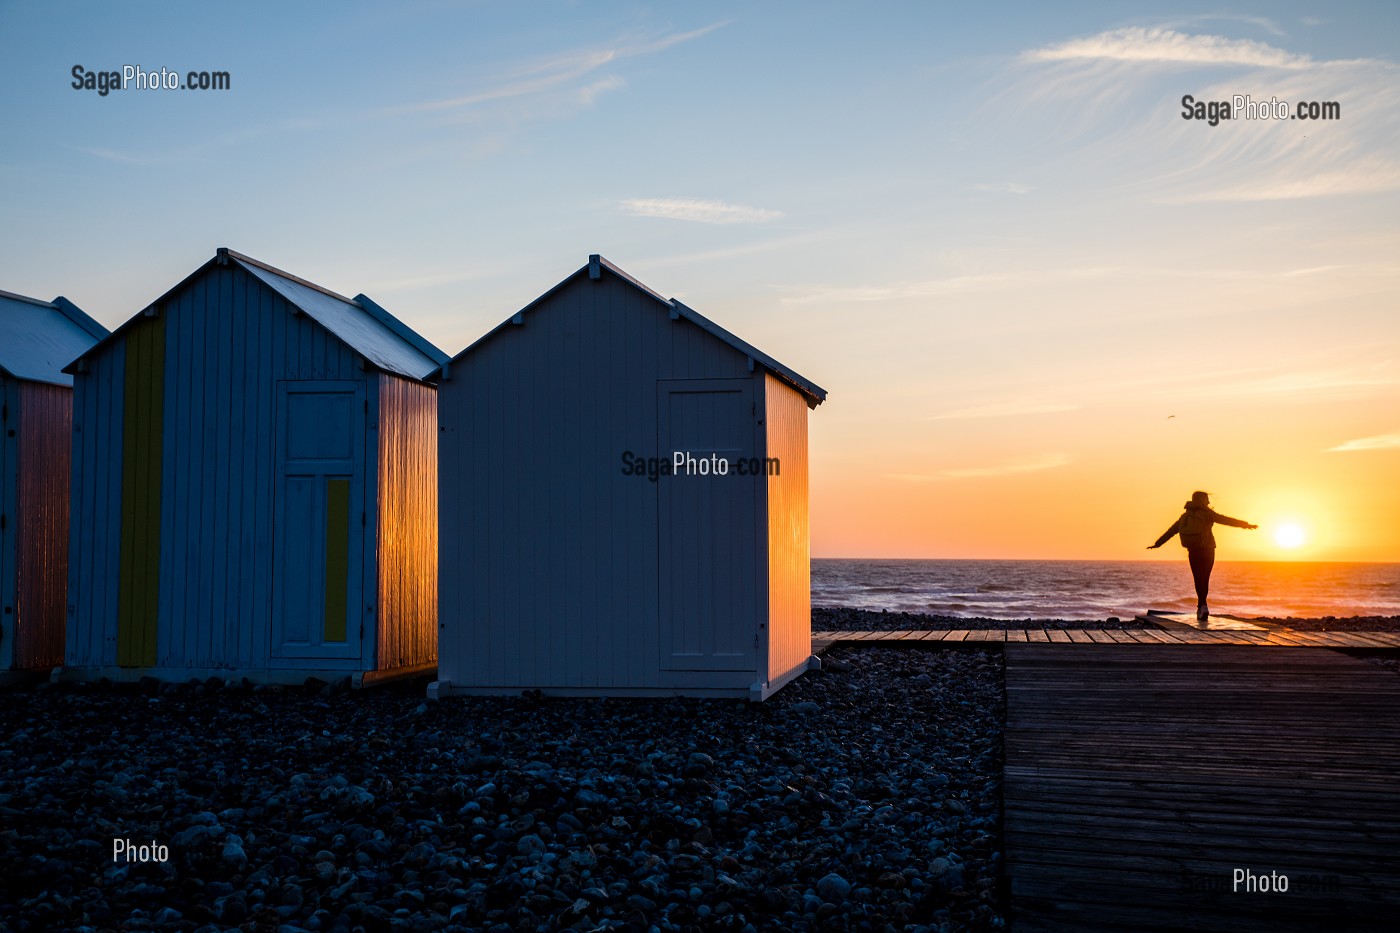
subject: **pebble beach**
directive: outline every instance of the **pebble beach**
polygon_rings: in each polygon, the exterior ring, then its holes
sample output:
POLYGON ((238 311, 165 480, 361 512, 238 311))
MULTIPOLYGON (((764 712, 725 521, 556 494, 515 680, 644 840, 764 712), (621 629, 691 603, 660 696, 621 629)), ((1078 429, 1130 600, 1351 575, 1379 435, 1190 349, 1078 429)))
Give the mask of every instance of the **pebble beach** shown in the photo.
POLYGON ((316 686, 279 690, 213 682, 175 687, 45 686, 6 692, 0 717, 0 912, 12 929, 249 931, 466 930, 990 930, 1004 927, 999 818, 1003 679, 999 652, 836 647, 823 671, 802 677, 762 705, 739 701, 495 698, 424 703, 419 682, 349 693, 316 686), (167 856, 165 861, 113 861, 115 839, 167 856))

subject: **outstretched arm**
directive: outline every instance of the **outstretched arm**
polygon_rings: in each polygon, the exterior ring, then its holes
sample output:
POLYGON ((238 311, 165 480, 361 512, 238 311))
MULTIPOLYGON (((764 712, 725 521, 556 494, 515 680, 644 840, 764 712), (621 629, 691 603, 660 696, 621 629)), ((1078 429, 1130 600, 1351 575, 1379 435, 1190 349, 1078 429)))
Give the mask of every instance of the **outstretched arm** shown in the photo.
POLYGON ((1178 533, 1181 521, 1179 517, 1157 540, 1154 544, 1149 546, 1148 549, 1155 549, 1159 548, 1178 533))
POLYGON ((1218 513, 1212 512, 1213 521, 1224 524, 1247 529, 1257 529, 1258 526, 1241 520, 1223 515, 1218 513))

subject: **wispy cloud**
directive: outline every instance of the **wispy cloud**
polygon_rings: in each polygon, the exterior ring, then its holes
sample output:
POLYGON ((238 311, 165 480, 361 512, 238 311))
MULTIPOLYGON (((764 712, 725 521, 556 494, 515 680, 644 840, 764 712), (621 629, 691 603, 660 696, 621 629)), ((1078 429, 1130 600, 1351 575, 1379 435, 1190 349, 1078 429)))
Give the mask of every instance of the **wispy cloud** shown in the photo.
POLYGON ((1288 34, 1277 22, 1267 17, 1222 13, 1199 14, 1157 24, 1158 26, 1166 28, 1183 27, 1192 27, 1214 22, 1239 22, 1256 27, 1277 37, 1283 37, 1288 34))
POLYGON ((996 287, 1010 281, 1011 275, 986 275, 974 274, 911 282, 893 283, 886 285, 840 286, 816 286, 805 289, 799 294, 786 296, 780 299, 782 303, 796 305, 815 303, 868 303, 953 294, 996 287))
POLYGON ((425 112, 460 109, 484 103, 540 93, 575 81, 616 60, 618 54, 610 49, 562 57, 530 69, 527 74, 515 80, 461 96, 414 103, 393 108, 393 112, 425 112))
POLYGON ((139 166, 160 166, 196 162, 215 151, 265 136, 311 131, 357 123, 371 123, 410 114, 441 114, 445 120, 474 119, 472 108, 505 101, 511 124, 538 113, 557 113, 578 105, 591 106, 604 94, 627 86, 622 75, 598 72, 628 59, 656 53, 700 38, 729 24, 727 19, 695 30, 642 38, 623 38, 604 47, 576 50, 507 66, 482 88, 450 97, 415 101, 364 111, 328 113, 280 120, 229 132, 187 146, 146 153, 130 152, 100 147, 75 147, 79 151, 106 161, 139 166))
POLYGON ((1400 433, 1392 433, 1349 440, 1336 446, 1328 448, 1328 452, 1351 452, 1400 449, 1400 433))
MULTIPOLYGON (((798 305, 817 303, 865 303, 927 298, 1059 282, 1109 278, 1116 275, 1139 274, 1131 270, 1102 266, 1085 266, 990 272, 975 271, 929 279, 873 285, 840 286, 828 285, 797 286, 792 293, 780 299, 783 304, 798 305)), ((1179 275, 1181 270, 1174 270, 1172 275, 1179 275)))
POLYGON ((176 152, 155 152, 151 153, 127 152, 101 147, 76 147, 78 151, 102 160, 121 164, 143 166, 171 165, 189 161, 194 157, 190 151, 176 152))
POLYGON ((579 89, 577 93, 578 100, 585 106, 591 106, 603 93, 625 87, 625 82, 620 76, 608 76, 579 89))
MULTIPOLYGON (((410 103, 389 109, 390 113, 448 111, 458 110, 485 103, 539 94, 564 89, 606 66, 625 59, 655 53, 704 36, 726 25, 730 21, 722 21, 694 30, 641 40, 622 41, 604 48, 580 50, 531 62, 519 67, 498 84, 475 91, 451 97, 410 103)), ((601 93, 623 86, 622 80, 614 75, 578 89, 579 97, 589 103, 601 93)))
POLYGON ((917 482, 943 481, 951 479, 984 478, 1023 474, 1062 467, 1073 462, 1073 458, 1060 452, 1005 461, 996 464, 949 469, 927 474, 903 474, 893 473, 885 474, 887 478, 917 482))
POLYGON ((275 135, 316 130, 326 127, 331 121, 321 117, 279 118, 269 122, 226 131, 202 140, 178 146, 168 146, 145 152, 119 150, 105 147, 69 147, 74 150, 105 161, 137 166, 166 166, 204 161, 221 150, 275 135))
POLYGON ((1287 373, 1225 387, 1224 391, 1234 394, 1268 394, 1302 392, 1312 392, 1331 389, 1347 389, 1392 386, 1397 384, 1397 377, 1393 374, 1359 372, 1351 370, 1340 369, 1307 372, 1287 373))
POLYGON ((1090 173, 1104 185, 1121 179, 1139 196, 1166 203, 1251 202, 1365 195, 1400 190, 1400 65, 1377 59, 1327 60, 1254 40, 1195 33, 1158 25, 1115 29, 1022 52, 1005 91, 987 98, 996 106, 1014 108, 1020 121, 1045 120, 1045 158, 1054 158, 1057 143, 1067 147, 1061 156, 1070 170, 1090 173), (1341 120, 1234 120, 1220 127, 1182 118, 1178 101, 1188 92, 1198 101, 1233 103, 1237 94, 1258 102, 1275 100, 1294 106, 1305 101, 1340 103, 1341 120))
POLYGON ((1033 190, 1030 186, 1013 182, 1002 182, 1000 183, 990 183, 974 184, 974 190, 1019 195, 1028 193, 1033 190))
POLYGON ((1278 372, 1262 372, 1239 379, 1213 383, 1209 380, 1200 380, 1198 384, 1171 389, 1162 394, 1167 397, 1182 398, 1266 397, 1303 393, 1315 395, 1323 393, 1356 394, 1400 385, 1400 375, 1389 362, 1363 367, 1338 367, 1278 372))
POLYGON ((1028 61, 1085 61, 1098 60, 1163 63, 1198 66, 1203 65, 1230 65, 1294 69, 1306 68, 1313 62, 1310 57, 1287 52, 1264 43, 1212 35, 1189 34, 1162 27, 1128 27, 1025 52, 1021 57, 1028 61))
POLYGON ((929 416, 927 420, 951 420, 1007 417, 1065 412, 1078 410, 1081 406, 1059 402, 1051 402, 1028 399, 1015 399, 953 410, 929 416))
POLYGON ((800 245, 827 242, 836 237, 838 233, 831 230, 815 229, 803 233, 748 242, 742 242, 713 249, 659 256, 649 259, 639 258, 652 268, 658 268, 727 261, 742 257, 789 248, 800 245))
POLYGON ((1286 200, 1341 195, 1375 194, 1400 189, 1400 164, 1377 158, 1333 171, 1300 174, 1279 172, 1239 184, 1189 195, 1175 199, 1184 203, 1201 202, 1236 202, 1286 200))
POLYGON ((631 199, 622 201, 621 206, 634 216, 654 217, 710 224, 751 224, 768 222, 784 216, 780 211, 714 201, 685 198, 655 198, 651 199, 631 199))

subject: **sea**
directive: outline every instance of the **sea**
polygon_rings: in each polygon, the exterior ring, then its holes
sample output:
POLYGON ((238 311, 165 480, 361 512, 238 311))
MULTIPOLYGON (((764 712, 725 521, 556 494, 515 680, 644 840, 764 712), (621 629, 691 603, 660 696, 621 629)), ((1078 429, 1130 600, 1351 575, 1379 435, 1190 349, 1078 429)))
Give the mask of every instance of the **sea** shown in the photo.
MULTIPOLYGON (((1190 571, 1184 558, 1179 561, 960 560, 887 559, 812 559, 812 606, 853 607, 992 619, 1050 619, 1082 620, 1134 616, 1150 609, 1194 613, 1196 602, 1190 571)), ((1220 561, 1214 567, 1209 604, 1213 613, 1254 617, 1400 616, 1400 563, 1254 562, 1220 561)))

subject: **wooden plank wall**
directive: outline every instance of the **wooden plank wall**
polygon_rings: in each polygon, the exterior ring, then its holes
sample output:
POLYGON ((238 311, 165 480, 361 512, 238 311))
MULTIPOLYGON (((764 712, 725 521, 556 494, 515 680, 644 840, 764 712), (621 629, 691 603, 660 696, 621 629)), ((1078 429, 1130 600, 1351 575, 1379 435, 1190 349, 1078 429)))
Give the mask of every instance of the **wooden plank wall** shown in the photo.
POLYGON ((378 589, 377 608, 378 643, 376 668, 384 670, 433 662, 437 656, 438 540, 438 432, 437 393, 433 387, 385 374, 379 379, 378 589))
POLYGON ((122 440, 124 433, 126 342, 116 341, 87 360, 87 370, 74 376, 73 451, 69 549, 68 620, 65 647, 65 664, 74 667, 116 664, 121 541, 122 440))
POLYGON ((62 664, 66 615, 71 450, 72 446, 72 388, 27 381, 19 386, 17 497, 15 513, 17 527, 15 612, 9 625, 14 641, 12 666, 16 669, 42 669, 62 664))
POLYGON ((1400 677, 1382 668, 1327 649, 1246 646, 1006 645, 1007 718, 1004 775, 1006 860, 1016 931, 1390 929, 1400 910, 1400 726, 1400 677), (1236 868, 1261 876, 1277 871, 1289 876, 1288 893, 1250 893, 1233 889, 1236 868))
MULTIPOLYGON (((606 271, 598 282, 579 275, 525 314, 521 326, 509 326, 451 367, 451 378, 440 385, 440 615, 439 676, 455 683, 483 686, 660 687, 657 486, 645 477, 622 474, 622 452, 657 458, 657 380, 752 377, 745 357, 685 320, 670 320, 667 307, 606 271)), ((752 580, 734 583, 752 588, 752 604, 760 599, 757 569, 752 580)), ((729 677, 750 684, 756 672, 729 677)))
POLYGON ((767 551, 769 652, 767 673, 770 682, 805 664, 811 654, 810 541, 807 422, 809 409, 801 394, 769 373, 764 375, 766 447, 765 457, 778 459, 780 472, 767 478, 767 551))
POLYGON ((160 582, 162 463, 164 425, 165 319, 158 316, 140 321, 126 332, 127 351, 121 468, 122 482, 121 540, 117 648, 117 664, 129 667, 148 667, 156 664, 160 582))
POLYGON ((0 411, 4 412, 0 424, 0 671, 12 668, 14 654, 15 568, 18 528, 15 518, 18 483, 14 474, 17 469, 18 430, 12 438, 9 433, 12 408, 18 414, 18 382, 0 374, 0 411))

